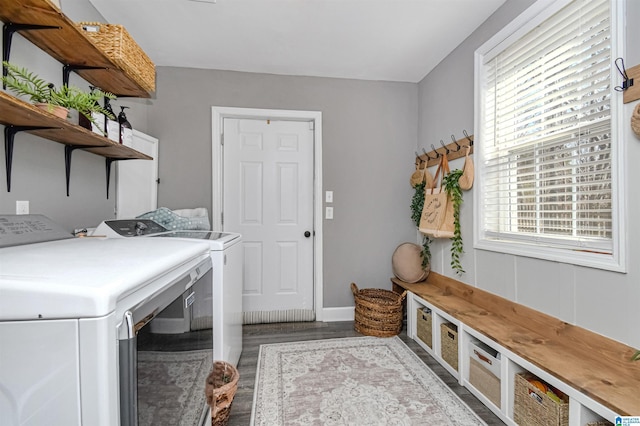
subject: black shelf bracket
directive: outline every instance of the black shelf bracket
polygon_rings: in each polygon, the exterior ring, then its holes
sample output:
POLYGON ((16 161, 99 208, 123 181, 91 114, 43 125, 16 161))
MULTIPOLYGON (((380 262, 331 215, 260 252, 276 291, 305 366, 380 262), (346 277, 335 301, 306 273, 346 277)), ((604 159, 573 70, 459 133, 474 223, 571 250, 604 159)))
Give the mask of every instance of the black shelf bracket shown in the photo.
POLYGON ((73 152, 77 149, 81 149, 90 148, 96 146, 80 145, 65 145, 64 149, 65 159, 65 166, 66 188, 66 195, 69 196, 70 177, 71 163, 72 156, 73 152))
POLYGON ((72 153, 77 149, 83 149, 94 148, 107 147, 110 145, 101 145, 103 146, 95 145, 65 145, 65 165, 66 187, 66 195, 69 196, 70 177, 71 165, 72 153))
POLYGON ((6 170, 7 192, 11 192, 11 181, 12 167, 13 151, 15 136, 18 133, 24 131, 45 130, 58 129, 62 129, 57 127, 28 126, 23 126, 7 125, 4 130, 5 148, 5 162, 6 170))
POLYGON ((109 199, 109 188, 110 184, 111 166, 113 162, 118 161, 128 160, 132 160, 134 158, 112 158, 106 157, 105 159, 106 173, 106 198, 109 199))
POLYGON ((63 67, 63 85, 68 86, 69 81, 70 77, 70 73, 73 71, 82 70, 89 70, 108 69, 107 67, 103 67, 84 65, 79 65, 65 64, 63 67))
MULTIPOLYGON (((36 30, 57 29, 61 29, 61 27, 57 26, 35 25, 31 24, 18 24, 10 22, 4 24, 3 29, 3 61, 9 61, 10 57, 11 48, 13 35, 16 32, 26 30, 36 30)), ((3 76, 6 77, 8 73, 7 69, 3 66, 3 76)), ((3 82, 3 89, 6 89, 6 86, 3 82)))

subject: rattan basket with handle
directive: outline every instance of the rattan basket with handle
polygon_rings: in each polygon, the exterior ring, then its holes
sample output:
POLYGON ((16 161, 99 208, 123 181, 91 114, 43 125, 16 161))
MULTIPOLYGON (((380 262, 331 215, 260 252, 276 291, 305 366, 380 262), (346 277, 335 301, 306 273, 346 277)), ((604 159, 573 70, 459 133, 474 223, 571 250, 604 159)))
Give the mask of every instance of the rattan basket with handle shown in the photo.
POLYGON ((229 418, 231 407, 237 388, 239 378, 239 374, 236 368, 232 365, 224 361, 214 361, 212 370, 207 378, 206 383, 205 391, 207 402, 211 409, 211 426, 223 426, 227 424, 229 418))
POLYGON ((155 65, 122 25, 101 23, 97 22, 81 22, 75 24, 87 38, 99 49, 145 90, 151 92, 155 91, 155 65))
POLYGON ((378 337, 391 337, 399 334, 402 329, 403 323, 403 301, 407 292, 399 294, 389 290, 368 288, 359 290, 355 283, 351 283, 351 288, 355 301, 355 318, 354 327, 357 332, 366 335, 378 337))

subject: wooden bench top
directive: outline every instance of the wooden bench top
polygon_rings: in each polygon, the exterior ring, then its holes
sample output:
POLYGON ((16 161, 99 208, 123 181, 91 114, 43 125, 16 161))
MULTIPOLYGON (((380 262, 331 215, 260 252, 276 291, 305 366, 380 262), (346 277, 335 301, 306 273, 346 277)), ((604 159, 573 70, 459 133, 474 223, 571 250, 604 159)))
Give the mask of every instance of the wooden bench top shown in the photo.
POLYGON ((411 292, 496 342, 507 349, 620 415, 635 416, 640 415, 640 361, 630 361, 636 349, 601 335, 563 321, 551 316, 431 271, 426 281, 410 284, 393 277, 394 290, 401 288, 411 292))

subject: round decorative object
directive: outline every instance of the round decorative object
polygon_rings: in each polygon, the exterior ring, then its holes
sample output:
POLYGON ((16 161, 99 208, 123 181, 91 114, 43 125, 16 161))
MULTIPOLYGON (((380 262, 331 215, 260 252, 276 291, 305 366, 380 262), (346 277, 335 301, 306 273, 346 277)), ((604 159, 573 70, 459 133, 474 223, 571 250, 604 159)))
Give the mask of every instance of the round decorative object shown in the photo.
POLYGON ((403 243, 398 246, 394 252, 392 258, 392 269, 395 276, 402 281, 409 283, 413 283, 425 280, 430 272, 430 265, 425 268, 422 267, 421 247, 416 244, 410 243, 403 243))
POLYGON ((631 126, 635 134, 640 138, 640 103, 638 103, 635 108, 631 118, 631 126))

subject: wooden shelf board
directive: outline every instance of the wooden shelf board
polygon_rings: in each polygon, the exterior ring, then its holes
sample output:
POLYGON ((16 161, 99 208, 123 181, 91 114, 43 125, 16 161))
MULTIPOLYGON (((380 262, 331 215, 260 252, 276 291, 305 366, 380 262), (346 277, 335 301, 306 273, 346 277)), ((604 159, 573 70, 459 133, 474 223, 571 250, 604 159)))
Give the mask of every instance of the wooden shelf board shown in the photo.
POLYGON ((81 30, 57 8, 47 0, 22 0, 5 2, 0 10, 0 19, 6 23, 56 26, 60 29, 34 30, 22 30, 20 34, 54 58, 63 64, 98 67, 104 67, 104 70, 77 70, 78 74, 93 85, 120 96, 131 96, 145 98, 149 98, 150 94, 131 78, 116 64, 98 48, 93 43, 89 38, 85 37, 81 30))
POLYGON ((152 159, 152 157, 115 142, 105 137, 92 132, 82 127, 61 119, 28 103, 6 93, 0 91, 0 124, 7 125, 41 127, 49 127, 53 129, 34 130, 29 133, 63 144, 85 146, 96 146, 86 150, 95 154, 116 159, 152 159))

